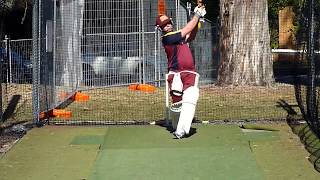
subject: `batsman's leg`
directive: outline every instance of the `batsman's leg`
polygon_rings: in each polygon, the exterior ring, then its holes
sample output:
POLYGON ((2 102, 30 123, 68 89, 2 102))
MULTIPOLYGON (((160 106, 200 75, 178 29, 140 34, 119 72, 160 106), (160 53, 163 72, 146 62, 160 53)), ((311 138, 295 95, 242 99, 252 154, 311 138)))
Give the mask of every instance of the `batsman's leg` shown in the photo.
POLYGON ((167 126, 171 125, 172 126, 172 130, 175 131, 176 129, 179 118, 180 110, 181 109, 182 91, 183 85, 180 78, 180 74, 178 73, 172 72, 168 72, 170 73, 166 74, 166 124, 167 126), (170 94, 172 99, 172 103, 170 106, 169 99, 169 93, 170 94))
POLYGON ((177 125, 179 120, 181 109, 182 103, 180 102, 176 102, 178 103, 173 103, 170 107, 170 118, 173 132, 174 131, 177 129, 177 125))
POLYGON ((170 110, 169 105, 169 87, 168 78, 169 74, 166 74, 166 82, 165 86, 166 84, 165 93, 165 116, 166 126, 170 125, 169 124, 169 119, 170 115, 169 108, 170 110))
POLYGON ((196 106, 199 96, 199 88, 196 86, 191 86, 185 90, 182 99, 182 105, 179 119, 177 127, 175 134, 178 135, 190 134, 189 133, 192 121, 193 120, 196 108, 196 106))

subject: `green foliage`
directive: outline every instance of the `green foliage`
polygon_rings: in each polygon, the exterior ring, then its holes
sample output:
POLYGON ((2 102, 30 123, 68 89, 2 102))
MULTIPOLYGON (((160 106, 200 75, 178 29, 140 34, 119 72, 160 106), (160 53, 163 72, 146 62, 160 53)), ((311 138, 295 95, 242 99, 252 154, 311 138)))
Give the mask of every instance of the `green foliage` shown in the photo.
MULTIPOLYGON (((221 0, 204 0, 205 6, 206 4, 206 9, 207 13, 205 18, 206 18, 213 22, 216 22, 217 18, 219 15, 219 1, 221 0)), ((187 2, 191 2, 193 7, 194 5, 195 7, 197 0, 181 0, 182 3, 186 5, 187 2)))
POLYGON ((14 4, 14 0, 0 0, 0 14, 2 15, 4 14, 11 9, 12 9, 12 8, 14 4))
MULTIPOLYGON (((302 13, 300 12, 304 2, 304 0, 268 0, 269 22, 271 40, 270 45, 271 43, 271 48, 279 48, 279 44, 278 40, 279 36, 279 21, 278 14, 279 16, 279 11, 285 7, 289 6, 293 6, 293 10, 296 15, 302 13)), ((294 22, 294 27, 292 28, 293 34, 296 34, 300 28, 300 26, 298 16, 296 16, 294 22)))
MULTIPOLYGON (((296 14, 300 14, 302 12, 300 12, 302 7, 305 2, 305 0, 268 0, 269 22, 271 41, 270 43, 272 48, 278 48, 279 46, 278 37, 279 39, 279 20, 278 15, 280 10, 287 6, 292 6, 294 11, 296 14)), ((206 2, 205 0, 207 12, 206 18, 214 22, 216 22, 217 18, 219 15, 219 0, 207 0, 206 2)), ((297 16, 295 20, 293 29, 292 30, 295 35, 298 31, 299 31, 300 27, 298 16, 297 16)), ((192 2, 193 5, 195 5, 197 0, 181 0, 182 3, 186 4, 186 2, 192 2)), ((320 3, 317 3, 318 6, 320 3)))
POLYGON ((32 5, 32 0, 0 0, 0 16, 1 14, 4 18, 8 13, 12 13, 15 10, 23 10, 28 7, 29 9, 32 5))

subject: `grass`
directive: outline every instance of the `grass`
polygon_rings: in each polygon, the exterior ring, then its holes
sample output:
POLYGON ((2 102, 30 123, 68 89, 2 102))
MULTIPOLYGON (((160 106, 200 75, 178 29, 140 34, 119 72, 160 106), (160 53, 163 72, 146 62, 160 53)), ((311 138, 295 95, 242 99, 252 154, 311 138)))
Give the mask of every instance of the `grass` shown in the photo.
MULTIPOLYGON (((294 93, 294 86, 277 84, 272 87, 259 87, 255 86, 235 87, 224 87, 210 86, 201 88, 200 92, 200 96, 197 107, 196 118, 200 120, 240 120, 253 119, 257 120, 262 119, 281 119, 286 118, 287 112, 282 108, 278 106, 278 101, 282 100, 291 105, 296 104, 294 93)), ((135 91, 131 91, 126 87, 119 87, 115 88, 111 88, 83 91, 90 96, 89 102, 74 102, 65 109, 71 110, 73 115, 72 120, 111 120, 115 121, 128 120, 135 120, 152 121, 164 119, 165 109, 165 93, 164 88, 158 88, 155 93, 147 93, 135 91)))
MULTIPOLYGON (((272 87, 260 87, 256 86, 234 87, 219 87, 214 85, 201 88, 199 101, 197 107, 196 118, 199 120, 243 120, 252 119, 256 120, 265 119, 281 119, 286 118, 287 112, 282 108, 278 106, 278 101, 282 100, 291 105, 296 104, 294 93, 294 87, 289 85, 280 84, 276 84, 272 87)), ((147 93, 136 91, 131 91, 126 87, 116 87, 114 88, 107 88, 82 91, 90 96, 89 102, 74 102, 65 109, 72 111, 72 120, 80 120, 78 121, 92 120, 133 121, 131 120, 144 121, 152 121, 165 119, 165 93, 164 88, 157 88, 156 93, 147 93)), ((12 114, 4 123, 0 123, 1 128, 13 124, 32 120, 32 103, 31 96, 32 90, 31 85, 22 85, 12 84, 5 89, 6 96, 3 97, 4 101, 3 107, 6 108, 11 98, 15 95, 21 95, 20 100, 12 114)), ((294 109, 299 112, 297 108, 294 109)))

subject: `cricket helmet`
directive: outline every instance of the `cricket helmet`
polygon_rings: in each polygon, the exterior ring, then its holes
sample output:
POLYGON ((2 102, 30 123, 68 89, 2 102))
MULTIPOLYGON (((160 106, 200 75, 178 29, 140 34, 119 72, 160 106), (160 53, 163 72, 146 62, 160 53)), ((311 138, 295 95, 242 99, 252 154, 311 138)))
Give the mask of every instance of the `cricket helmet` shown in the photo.
POLYGON ((172 19, 165 15, 161 14, 162 15, 158 15, 156 19, 156 26, 160 28, 162 31, 164 27, 168 24, 173 24, 172 19))

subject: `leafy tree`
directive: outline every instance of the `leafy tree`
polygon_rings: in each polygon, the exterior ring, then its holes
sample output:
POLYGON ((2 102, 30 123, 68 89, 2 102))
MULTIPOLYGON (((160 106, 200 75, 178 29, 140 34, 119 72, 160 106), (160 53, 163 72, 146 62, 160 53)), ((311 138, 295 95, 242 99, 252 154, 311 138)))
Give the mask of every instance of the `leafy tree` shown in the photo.
POLYGON ((31 30, 32 24, 31 20, 32 14, 32 0, 0 0, 0 39, 3 39, 5 34, 11 35, 11 37, 16 38, 22 38, 31 37, 31 30))
POLYGON ((6 16, 7 16, 11 9, 12 9, 14 0, 0 0, 0 40, 2 39, 4 35, 2 34, 4 33, 5 21, 4 21, 6 16))

